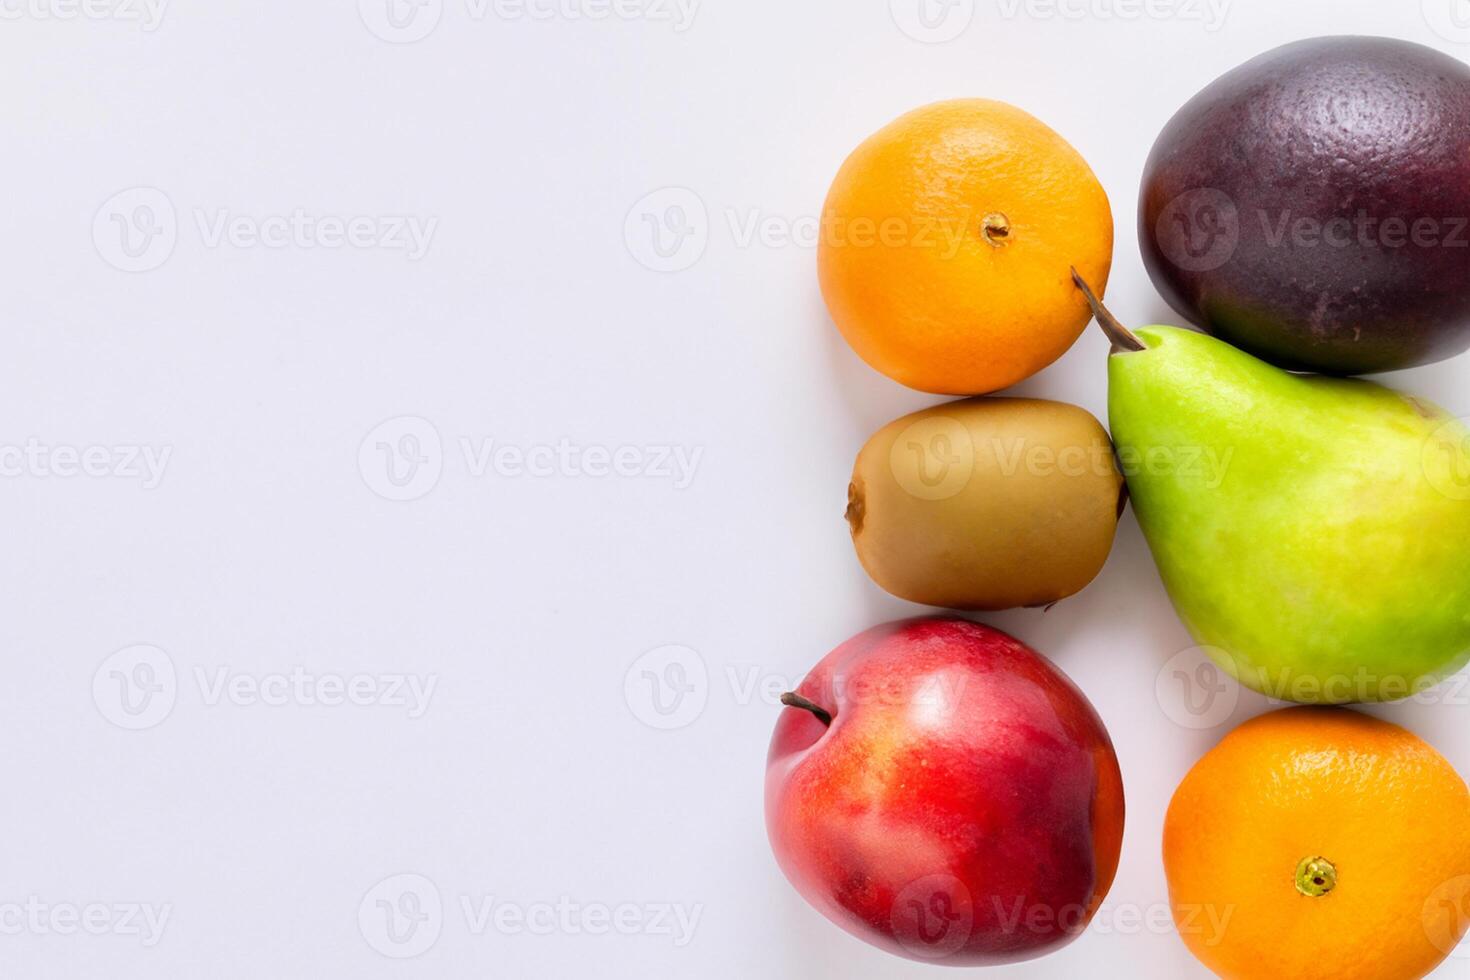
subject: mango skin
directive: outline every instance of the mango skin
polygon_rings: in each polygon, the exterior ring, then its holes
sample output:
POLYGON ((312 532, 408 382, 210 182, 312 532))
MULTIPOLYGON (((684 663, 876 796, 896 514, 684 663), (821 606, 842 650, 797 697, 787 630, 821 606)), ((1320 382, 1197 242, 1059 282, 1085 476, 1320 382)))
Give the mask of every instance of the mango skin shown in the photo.
POLYGON ((1470 661, 1470 432, 1440 408, 1369 382, 1288 374, 1213 338, 1174 327, 1154 326, 1135 331, 1149 349, 1110 357, 1110 421, 1135 511, 1173 603, 1192 634, 1238 681, 1269 696, 1310 704, 1397 700, 1425 691, 1470 661), (1203 450, 1196 466, 1185 465, 1194 450, 1203 450))
POLYGON ((1046 605, 1077 593, 1096 577, 1109 555, 1115 535, 1123 484, 1106 431, 1090 413, 1071 404, 1037 399, 989 397, 954 401, 900 418, 880 429, 859 452, 849 487, 848 521, 858 558, 876 583, 892 594, 916 603, 955 609, 993 610, 1046 605))

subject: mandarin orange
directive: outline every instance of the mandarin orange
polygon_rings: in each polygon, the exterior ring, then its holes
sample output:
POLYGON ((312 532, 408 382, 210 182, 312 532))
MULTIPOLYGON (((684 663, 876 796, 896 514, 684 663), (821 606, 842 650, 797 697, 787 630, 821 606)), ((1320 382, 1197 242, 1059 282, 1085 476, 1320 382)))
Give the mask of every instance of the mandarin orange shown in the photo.
POLYGON ((1108 197, 1085 160, 1063 138, 1028 113, 999 101, 967 99, 937 103, 904 115, 864 142, 842 165, 825 203, 819 246, 819 280, 831 316, 852 347, 874 368, 913 388, 942 394, 984 394, 1015 384, 1051 363, 1071 346, 1092 316, 1072 281, 1072 266, 1099 290, 1106 284, 1112 260, 1113 224, 1108 197))
POLYGON ((1214 973, 1229 980, 1418 980, 1452 953, 1470 923, 1470 791, 1448 761, 1420 738, 1395 725, 1344 709, 1304 707, 1270 713, 1238 727, 1192 769, 1178 789, 1167 812, 1164 834, 1164 861, 1176 926, 1189 948, 1214 973))

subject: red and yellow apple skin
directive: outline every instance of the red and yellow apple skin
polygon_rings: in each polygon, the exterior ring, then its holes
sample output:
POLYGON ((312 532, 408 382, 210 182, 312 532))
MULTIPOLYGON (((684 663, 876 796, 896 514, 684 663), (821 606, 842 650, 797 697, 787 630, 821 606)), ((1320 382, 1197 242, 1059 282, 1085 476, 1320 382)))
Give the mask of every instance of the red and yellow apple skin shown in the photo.
POLYGON ((837 925, 873 945, 908 959, 958 966, 994 965, 1034 958, 1059 948, 1082 932, 1108 891, 1118 864, 1124 816, 1123 788, 1116 756, 1102 721, 1080 691, 1044 657, 1002 632, 960 619, 932 618, 891 623, 864 632, 836 648, 814 668, 794 693, 811 705, 783 707, 769 751, 765 797, 768 835, 781 869, 806 900, 837 925))

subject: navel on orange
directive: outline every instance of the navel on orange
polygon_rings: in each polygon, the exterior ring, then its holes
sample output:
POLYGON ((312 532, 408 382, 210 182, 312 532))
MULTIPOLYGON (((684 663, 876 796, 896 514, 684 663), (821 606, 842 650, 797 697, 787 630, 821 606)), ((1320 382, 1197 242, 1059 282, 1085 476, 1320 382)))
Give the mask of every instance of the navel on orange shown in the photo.
POLYGON ((864 142, 844 163, 826 199, 819 250, 819 277, 830 314, 850 344, 872 367, 913 388, 944 394, 983 394, 1013 385, 1048 365, 1071 346, 1091 317, 1070 276, 1072 266, 1097 288, 1105 286, 1112 260, 1113 226, 1108 198, 1086 161, 1060 136, 1025 111, 997 101, 969 99, 936 103, 903 116, 864 142))
POLYGON ((1191 770, 1169 805, 1164 832, 1164 860, 1176 926, 1193 953, 1218 976, 1232 980, 1419 980, 1447 957, 1470 926, 1470 791, 1451 765, 1427 743, 1400 727, 1342 708, 1293 708, 1259 717, 1237 728, 1191 770))

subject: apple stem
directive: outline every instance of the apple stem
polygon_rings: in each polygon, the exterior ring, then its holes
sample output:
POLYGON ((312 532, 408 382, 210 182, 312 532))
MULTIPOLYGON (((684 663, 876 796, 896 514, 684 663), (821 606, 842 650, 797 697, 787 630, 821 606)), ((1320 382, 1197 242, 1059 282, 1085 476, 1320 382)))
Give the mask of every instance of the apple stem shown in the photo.
POLYGON ((1146 345, 1108 311, 1076 269, 1072 268, 1072 279, 1086 299, 1095 318, 1112 343, 1112 354, 1146 350, 1146 345))
POLYGON ((824 709, 810 700, 794 692, 787 692, 782 695, 780 699, 783 705, 808 711, 818 718, 825 725, 830 726, 832 722, 832 715, 824 709))

